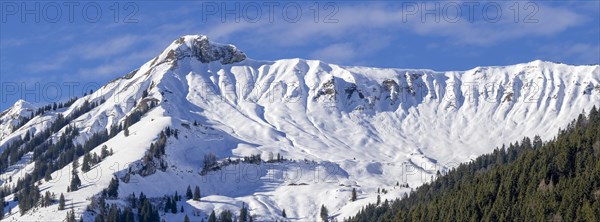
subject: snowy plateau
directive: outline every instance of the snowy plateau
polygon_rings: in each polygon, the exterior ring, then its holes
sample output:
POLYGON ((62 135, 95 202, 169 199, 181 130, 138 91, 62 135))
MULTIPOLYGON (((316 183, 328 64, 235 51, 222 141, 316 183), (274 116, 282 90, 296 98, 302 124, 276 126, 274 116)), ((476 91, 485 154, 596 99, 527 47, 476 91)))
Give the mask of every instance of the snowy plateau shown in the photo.
MULTIPOLYGON (((326 205, 331 217, 340 220, 353 215, 366 204, 376 202, 379 189, 386 189, 380 199, 395 199, 453 167, 493 150, 499 146, 538 135, 544 140, 550 139, 582 112, 600 104, 600 65, 577 66, 540 61, 504 66, 477 67, 466 71, 437 71, 422 69, 399 69, 341 66, 316 60, 292 59, 261 61, 252 59, 234 46, 212 42, 205 36, 189 35, 177 39, 159 55, 132 72, 108 83, 93 93, 78 99, 68 106, 49 111, 20 123, 21 117, 29 117, 38 108, 22 100, 0 114, 0 153, 10 144, 28 134, 35 135, 51 126, 60 116, 75 117, 67 126, 51 134, 46 140, 54 142, 72 126, 80 133, 73 139, 73 144, 84 144, 93 134, 125 123, 126 117, 150 103, 156 104, 125 131, 121 131, 89 152, 100 154, 103 145, 114 152, 85 172, 78 170, 81 186, 77 191, 67 192, 72 170, 71 163, 51 174, 52 180, 38 180, 40 191, 65 195, 67 209, 74 209, 77 218, 83 216, 85 221, 93 221, 94 213, 86 209, 115 176, 119 178, 118 197, 106 201, 124 207, 130 194, 142 192, 159 207, 161 198, 175 192, 184 195, 188 186, 199 186, 202 194, 201 201, 183 199, 176 204, 184 208, 184 213, 159 212, 164 221, 183 221, 186 213, 192 221, 206 221, 213 210, 217 213, 227 209, 237 214, 244 204, 256 221, 318 221, 320 205, 326 205), (161 166, 149 171, 148 162, 143 160, 151 145, 159 140, 161 132, 168 127, 178 134, 166 139, 165 154, 159 158, 161 166), (202 171, 208 154, 216 156, 218 169, 202 171), (98 104, 92 109, 74 116, 77 109, 87 103, 98 104), (260 155, 260 164, 236 160, 260 155), (357 190, 357 201, 350 201, 352 189, 357 190), (287 219, 280 216, 285 208, 287 219)), ((57 203, 47 207, 36 206, 21 215, 13 194, 4 198, 8 204, 2 221, 63 221, 68 210, 58 210, 57 203)), ((35 167, 29 152, 0 175, 0 186, 12 186, 35 167)))

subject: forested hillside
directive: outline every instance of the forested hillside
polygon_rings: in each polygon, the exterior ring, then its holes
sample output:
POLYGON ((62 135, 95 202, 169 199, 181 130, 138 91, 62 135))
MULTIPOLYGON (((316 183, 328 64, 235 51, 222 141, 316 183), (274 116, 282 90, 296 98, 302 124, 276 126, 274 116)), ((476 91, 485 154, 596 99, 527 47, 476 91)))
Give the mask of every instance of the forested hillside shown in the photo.
POLYGON ((496 149, 493 153, 484 155, 471 162, 463 164, 444 175, 440 175, 435 181, 422 185, 406 197, 390 202, 386 201, 380 204, 371 204, 362 209, 358 214, 346 221, 569 221, 600 221, 600 114, 595 106, 588 115, 582 114, 565 129, 559 130, 558 136, 543 144, 538 136, 533 140, 526 138, 519 142, 496 149))

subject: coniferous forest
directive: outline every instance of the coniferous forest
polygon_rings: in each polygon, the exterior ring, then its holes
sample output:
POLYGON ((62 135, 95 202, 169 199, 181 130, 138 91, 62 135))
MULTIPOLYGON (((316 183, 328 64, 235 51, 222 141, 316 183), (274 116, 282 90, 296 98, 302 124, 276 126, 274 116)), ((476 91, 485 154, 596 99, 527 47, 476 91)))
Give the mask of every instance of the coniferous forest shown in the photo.
POLYGON ((533 139, 525 138, 521 141, 499 148, 468 163, 465 163, 432 181, 423 185, 404 197, 394 201, 367 205, 355 216, 345 220, 350 222, 375 221, 600 221, 600 114, 595 106, 588 114, 582 114, 568 125, 566 129, 561 129, 556 137, 543 144, 539 136, 533 139))

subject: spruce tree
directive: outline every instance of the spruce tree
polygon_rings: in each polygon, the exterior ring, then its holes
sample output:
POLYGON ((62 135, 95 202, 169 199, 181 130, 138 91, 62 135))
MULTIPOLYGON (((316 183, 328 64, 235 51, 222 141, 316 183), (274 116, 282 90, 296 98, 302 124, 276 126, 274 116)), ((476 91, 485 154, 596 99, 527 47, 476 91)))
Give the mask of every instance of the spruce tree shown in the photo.
POLYGON ((75 216, 74 210, 72 209, 71 211, 67 212, 67 214, 66 221, 69 222, 74 222, 76 221, 75 216))
POLYGON ((171 198, 169 197, 167 197, 165 202, 164 211, 165 213, 169 211, 171 208, 171 198))
POLYGON ((103 159, 107 157, 108 155, 109 157, 109 152, 107 146, 105 145, 103 145, 101 149, 101 156, 100 154, 101 159, 103 159))
POLYGON ((284 218, 287 218, 287 215, 285 209, 282 210, 282 215, 280 215, 284 218))
POLYGON ((129 125, 125 124, 124 131, 124 136, 127 137, 129 136, 129 131, 128 126, 129 125))
POLYGON ((110 182, 109 186, 108 187, 107 194, 109 197, 116 198, 118 197, 118 192, 119 180, 115 177, 113 177, 110 182))
POLYGON ((190 220, 187 214, 186 214, 184 218, 184 222, 190 222, 190 220))
POLYGON ((144 222, 150 222, 159 221, 160 217, 156 208, 152 206, 152 205, 148 199, 146 198, 141 194, 140 195, 140 202, 142 202, 141 207, 139 215, 138 214, 139 220, 137 221, 144 222))
POLYGON ((61 193, 59 200, 59 205, 58 209, 60 210, 64 210, 65 208, 65 199, 63 193, 61 193))
POLYGON ((2 219, 4 214, 4 207, 5 203, 4 201, 4 197, 0 196, 0 219, 2 219))
POLYGON ((214 210, 213 210, 210 215, 208 221, 209 222, 217 222, 217 220, 216 215, 214 210))
POLYGON ((88 172, 91 168, 91 156, 89 152, 85 154, 83 160, 82 167, 82 171, 84 172, 88 172))
POLYGON ((233 214, 232 212, 228 210, 223 210, 225 211, 222 211, 219 218, 220 222, 233 222, 233 214))
POLYGON ((351 197, 351 201, 353 202, 357 200, 357 197, 356 188, 353 188, 352 191, 351 197))
POLYGON ((196 186, 194 190, 193 199, 197 201, 200 201, 201 197, 200 189, 199 186, 196 186))
POLYGON ((247 222, 248 213, 247 208, 246 208, 244 203, 243 202, 242 208, 240 210, 239 218, 239 222, 247 222))
POLYGON ((171 213, 176 214, 177 212, 177 208, 176 197, 174 197, 173 199, 172 197, 171 208, 171 213))
POLYGON ((323 204, 320 211, 320 216, 323 221, 326 222, 328 221, 328 211, 327 209, 323 204))
POLYGON ((189 184, 186 190, 186 199, 189 200, 193 198, 193 194, 190 186, 189 184))
MULTIPOLYGON (((47 182, 51 180, 52 180, 51 171, 49 170, 47 170, 44 175, 44 180, 47 182)), ((49 166, 50 169, 51 164, 48 164, 49 166)))
POLYGON ((51 196, 49 191, 46 191, 43 201, 42 206, 45 207, 50 206, 52 203, 52 198, 49 196, 51 196))
POLYGON ((81 185, 81 181, 77 174, 74 172, 72 176, 72 179, 70 185, 70 191, 72 192, 77 191, 80 185, 81 185))

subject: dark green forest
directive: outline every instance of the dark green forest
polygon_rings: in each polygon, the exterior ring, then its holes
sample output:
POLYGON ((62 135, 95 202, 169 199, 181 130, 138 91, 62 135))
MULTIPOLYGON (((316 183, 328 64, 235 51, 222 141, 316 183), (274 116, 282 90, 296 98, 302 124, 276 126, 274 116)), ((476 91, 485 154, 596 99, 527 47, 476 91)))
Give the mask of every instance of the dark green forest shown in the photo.
POLYGON ((600 114, 595 106, 588 114, 581 114, 564 129, 560 130, 555 138, 543 143, 538 136, 533 139, 525 138, 521 141, 495 149, 492 153, 481 156, 471 162, 462 164, 431 182, 423 185, 402 198, 379 204, 371 204, 363 208, 356 216, 346 219, 350 222, 377 221, 600 221, 600 114))

